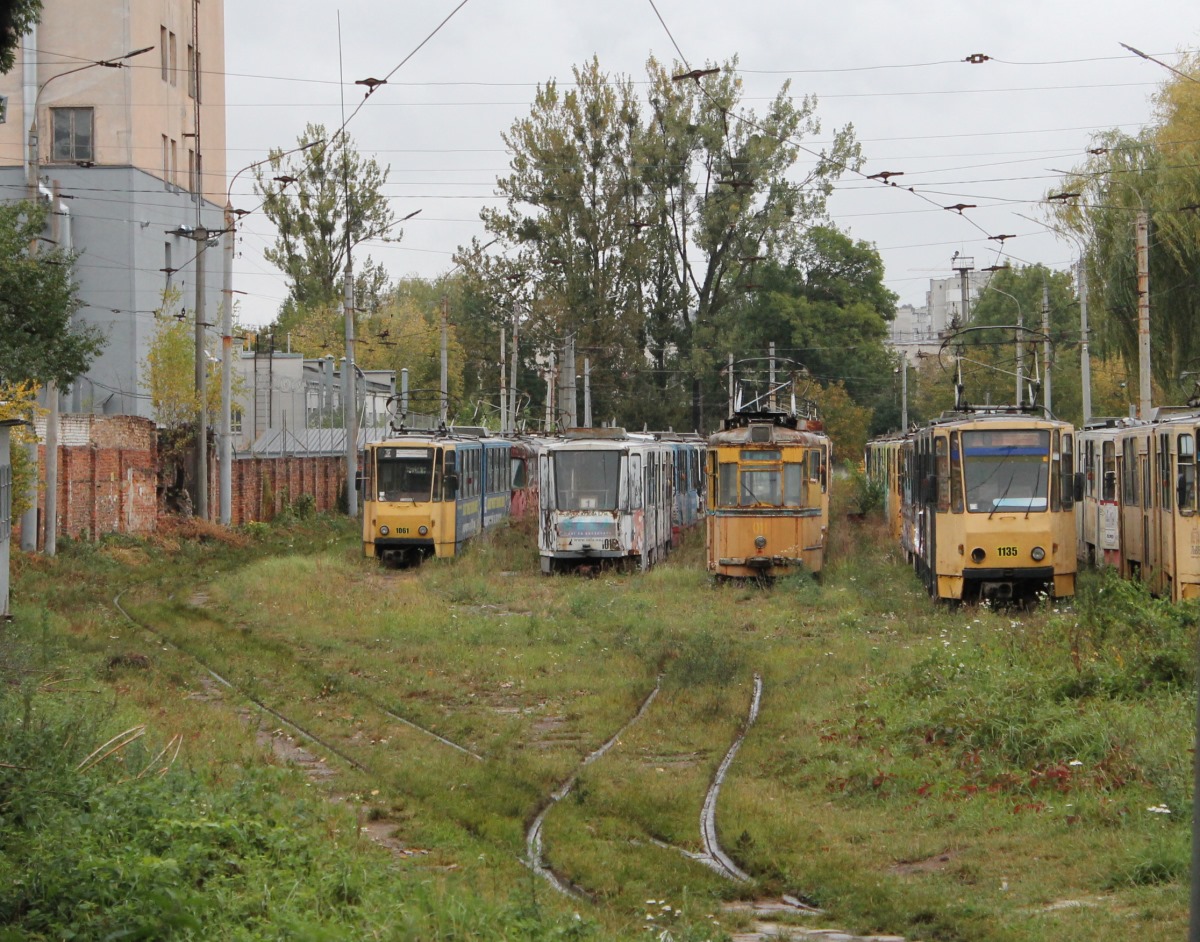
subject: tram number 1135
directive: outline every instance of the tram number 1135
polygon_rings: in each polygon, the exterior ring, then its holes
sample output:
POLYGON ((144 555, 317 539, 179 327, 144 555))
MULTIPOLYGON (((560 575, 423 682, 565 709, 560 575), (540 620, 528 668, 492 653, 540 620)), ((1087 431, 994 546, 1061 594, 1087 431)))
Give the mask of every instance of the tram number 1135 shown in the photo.
POLYGON ((1001 546, 997 548, 997 555, 1000 557, 1018 557, 1018 550, 1016 546, 1001 546))

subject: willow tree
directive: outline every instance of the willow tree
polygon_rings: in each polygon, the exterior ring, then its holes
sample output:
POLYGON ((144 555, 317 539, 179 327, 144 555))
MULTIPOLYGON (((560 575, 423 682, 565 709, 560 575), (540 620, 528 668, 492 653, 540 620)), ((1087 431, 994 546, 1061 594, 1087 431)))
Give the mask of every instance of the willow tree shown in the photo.
MULTIPOLYGON (((1194 329, 1200 312, 1200 294, 1195 290, 1200 269, 1200 180, 1195 169, 1200 162, 1200 83, 1180 77, 1170 80, 1156 96, 1155 122, 1134 136, 1112 129, 1094 137, 1088 159, 1069 173, 1051 203, 1057 224, 1079 235, 1085 243, 1091 317, 1100 356, 1117 355, 1133 366, 1135 376, 1138 359, 1138 279, 1135 237, 1137 217, 1144 212, 1149 220, 1149 293, 1152 374, 1155 381, 1173 396, 1181 396, 1180 375, 1200 368, 1200 334, 1194 329)), ((1200 78, 1200 57, 1193 55, 1180 69, 1200 78)))

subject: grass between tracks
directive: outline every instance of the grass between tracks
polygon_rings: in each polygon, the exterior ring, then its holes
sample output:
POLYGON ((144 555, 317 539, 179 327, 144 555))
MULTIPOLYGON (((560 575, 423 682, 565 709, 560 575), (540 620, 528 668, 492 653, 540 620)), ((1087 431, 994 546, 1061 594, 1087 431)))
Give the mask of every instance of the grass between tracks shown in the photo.
POLYGON ((826 579, 786 578, 770 589, 709 583, 698 535, 658 570, 585 579, 540 576, 531 535, 512 527, 454 560, 395 573, 360 558, 353 528, 329 519, 274 526, 231 544, 207 530, 143 541, 67 544, 56 560, 22 559, 16 579, 15 620, 0 638, 0 938, 105 938, 119 929, 141 938, 644 939, 647 925, 675 940, 720 938, 748 921, 722 903, 789 892, 827 911, 795 922, 934 940, 1104 940, 1181 937, 1186 920, 1196 609, 1161 603, 1110 577, 1085 577, 1076 604, 1022 612, 934 607, 874 524, 849 525, 836 515, 826 579), (754 880, 734 886, 679 852, 701 851, 700 810, 717 765, 745 723, 755 673, 764 678, 763 704, 722 789, 717 821, 723 847, 754 880), (577 773, 575 787, 546 816, 546 861, 590 895, 586 902, 561 898, 521 865, 528 825, 557 788, 577 773), (288 732, 254 700, 282 713, 328 746, 295 739, 325 761, 315 766, 263 744, 288 732), (583 768, 580 762, 627 724, 658 683, 658 698, 605 755, 583 768), (107 602, 125 585, 124 604, 159 635, 131 627, 107 602), (392 837, 384 847, 357 837, 366 822, 392 837), (144 736, 88 755, 120 732, 144 736), (233 684, 232 691, 207 678, 195 658, 233 684), (455 750, 400 718, 459 745, 455 750))

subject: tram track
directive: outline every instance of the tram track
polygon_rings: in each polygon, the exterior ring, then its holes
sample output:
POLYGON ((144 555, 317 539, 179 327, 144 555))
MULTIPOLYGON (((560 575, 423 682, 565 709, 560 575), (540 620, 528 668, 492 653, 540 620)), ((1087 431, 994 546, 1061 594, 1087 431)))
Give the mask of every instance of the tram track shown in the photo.
MULTIPOLYGON (((266 701, 263 697, 226 676, 200 652, 131 611, 126 603, 127 588, 112 598, 113 607, 129 624, 153 636, 162 646, 175 650, 193 662, 211 681, 272 717, 279 726, 366 776, 379 782, 382 773, 303 721, 266 701)), ((546 860, 544 827, 548 817, 557 805, 571 794, 584 770, 609 753, 632 727, 647 715, 661 691, 663 678, 660 674, 633 714, 607 741, 584 757, 573 772, 542 801, 525 834, 525 857, 516 859, 561 894, 578 900, 592 900, 595 894, 554 869, 546 860)), ((750 705, 746 716, 710 781, 698 819, 702 851, 692 851, 651 838, 646 843, 673 851, 734 883, 745 885, 754 881, 720 845, 717 823, 717 805, 723 785, 743 743, 758 718, 763 694, 762 675, 755 674, 750 705)), ((386 708, 365 693, 350 690, 351 695, 371 704, 384 715, 441 747, 447 748, 476 762, 488 762, 487 757, 386 708)), ((821 911, 790 897, 784 897, 781 905, 793 912, 814 914, 821 911)), ((192 607, 204 611, 203 599, 192 607)))

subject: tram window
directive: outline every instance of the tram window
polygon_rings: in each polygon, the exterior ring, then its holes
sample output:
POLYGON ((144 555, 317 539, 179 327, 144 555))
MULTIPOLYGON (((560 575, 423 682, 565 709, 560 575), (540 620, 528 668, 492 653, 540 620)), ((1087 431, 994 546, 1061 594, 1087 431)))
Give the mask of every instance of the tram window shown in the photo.
POLYGON ((1196 480, 1195 441, 1192 433, 1181 433, 1178 438, 1178 473, 1177 494, 1178 504, 1181 514, 1193 514, 1196 509, 1196 480))
POLYGON ((719 506, 728 507, 737 506, 737 486, 738 464, 731 462, 719 464, 718 486, 719 496, 719 506))
POLYGON ((781 475, 779 470, 742 470, 739 497, 739 506, 750 506, 758 504, 777 506, 781 505, 781 475))
POLYGON ((937 512, 949 512, 950 502, 950 483, 948 441, 947 436, 940 435, 935 438, 936 471, 937 481, 937 512))
POLYGON ((804 506, 804 485, 805 469, 803 463, 790 463, 784 463, 784 506, 793 507, 799 507, 804 506))
POLYGON ((1139 459, 1141 463, 1141 495, 1144 506, 1148 508, 1153 506, 1151 491, 1151 479, 1152 473, 1150 464, 1151 458, 1150 452, 1151 446, 1149 435, 1147 438, 1147 453, 1144 458, 1139 455, 1139 459))
POLYGON ((1102 482, 1101 499, 1105 501, 1115 501, 1117 496, 1117 475, 1116 466, 1115 443, 1111 441, 1105 441, 1102 445, 1102 482))
POLYGON ((615 451, 577 451, 565 450, 555 452, 553 456, 555 472, 556 502, 558 509, 567 511, 590 510, 617 510, 618 473, 621 455, 615 451))
POLYGON ((1172 509, 1171 457, 1170 452, 1170 435, 1162 432, 1159 436, 1158 460, 1160 501, 1163 509, 1168 511, 1172 509))
POLYGON ((950 487, 951 491, 950 497, 952 513, 963 513, 962 463, 961 459, 960 432, 954 432, 951 441, 950 487))
POLYGON ((1122 441, 1122 462, 1123 492, 1122 499, 1123 503, 1129 506, 1139 506, 1137 487, 1137 443, 1132 437, 1122 441))
POLYGON ((1074 442, 1073 437, 1070 433, 1064 433, 1062 437, 1061 450, 1061 496, 1063 507, 1069 509, 1074 505, 1075 491, 1074 473, 1075 469, 1075 459, 1073 446, 1074 442))
POLYGON ((433 457, 429 449, 411 449, 385 448, 377 450, 374 491, 378 493, 378 499, 382 501, 430 501, 433 479, 433 457))

